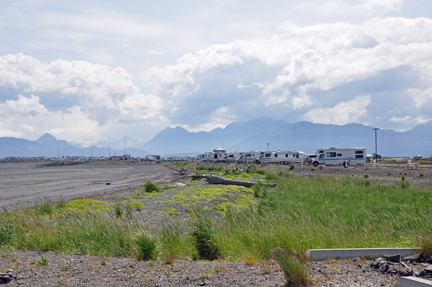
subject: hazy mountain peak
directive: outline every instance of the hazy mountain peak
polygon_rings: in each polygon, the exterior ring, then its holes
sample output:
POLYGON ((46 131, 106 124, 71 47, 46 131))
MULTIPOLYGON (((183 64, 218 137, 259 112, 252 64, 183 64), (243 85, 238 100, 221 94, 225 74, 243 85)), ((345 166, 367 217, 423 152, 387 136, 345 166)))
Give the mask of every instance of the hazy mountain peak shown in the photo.
POLYGON ((57 139, 52 135, 48 133, 46 133, 42 136, 35 141, 40 144, 45 144, 50 142, 57 141, 57 139))

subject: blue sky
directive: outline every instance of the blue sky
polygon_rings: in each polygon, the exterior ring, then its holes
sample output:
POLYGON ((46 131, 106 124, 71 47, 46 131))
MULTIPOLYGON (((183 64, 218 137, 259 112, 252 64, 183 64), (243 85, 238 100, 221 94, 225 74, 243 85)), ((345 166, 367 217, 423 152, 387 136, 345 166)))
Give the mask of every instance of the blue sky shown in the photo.
POLYGON ((167 126, 181 126, 190 131, 208 130, 225 126, 233 121, 246 121, 254 118, 267 117, 294 122, 305 120, 317 123, 339 124, 360 123, 387 129, 402 131, 432 120, 432 1, 370 0, 242 1, 140 1, 136 0, 100 1, 5 0, 0 3, 0 102, 0 136, 11 136, 34 140, 47 131, 60 139, 86 144, 109 138, 120 138, 125 134, 145 142, 167 126))

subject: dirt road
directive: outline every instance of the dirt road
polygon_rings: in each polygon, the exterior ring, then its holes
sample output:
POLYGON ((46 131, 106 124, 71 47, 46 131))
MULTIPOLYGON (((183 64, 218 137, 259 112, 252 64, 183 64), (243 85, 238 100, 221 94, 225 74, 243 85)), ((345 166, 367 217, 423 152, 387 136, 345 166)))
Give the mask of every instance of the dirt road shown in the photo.
POLYGON ((39 168, 35 166, 41 163, 29 162, 0 162, 0 206, 11 206, 19 203, 28 204, 32 204, 38 200, 38 198, 48 197, 54 200, 61 198, 66 199, 79 197, 97 193, 138 187, 143 185, 144 181, 147 179, 158 182, 170 181, 173 177, 174 170, 168 168, 160 164, 139 163, 105 162, 100 162, 81 164, 70 166, 58 166, 39 168))

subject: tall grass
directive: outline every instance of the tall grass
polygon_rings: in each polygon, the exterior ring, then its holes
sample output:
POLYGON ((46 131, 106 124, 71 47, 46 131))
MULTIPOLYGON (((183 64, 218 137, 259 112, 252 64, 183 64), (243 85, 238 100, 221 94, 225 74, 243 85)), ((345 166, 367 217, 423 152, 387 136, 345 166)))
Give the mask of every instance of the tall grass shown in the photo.
POLYGON ((423 246, 428 253, 432 252, 432 189, 412 185, 404 186, 381 183, 372 183, 366 179, 349 177, 297 177, 284 172, 265 173, 268 180, 277 184, 277 188, 269 188, 258 184, 253 191, 258 203, 242 209, 227 208, 223 217, 215 218, 209 211, 195 209, 186 223, 167 222, 153 230, 135 218, 116 217, 115 211, 107 212, 88 209, 76 210, 71 208, 53 207, 52 203, 43 203, 34 209, 24 209, 11 212, 3 210, 0 220, 0 246, 7 246, 17 249, 42 249, 68 253, 80 253, 92 255, 121 256, 133 256, 139 259, 162 259, 168 263, 177 258, 205 259, 210 260, 221 258, 238 260, 244 258, 260 261, 271 257, 271 250, 279 248, 301 252, 311 248, 399 247, 423 246))

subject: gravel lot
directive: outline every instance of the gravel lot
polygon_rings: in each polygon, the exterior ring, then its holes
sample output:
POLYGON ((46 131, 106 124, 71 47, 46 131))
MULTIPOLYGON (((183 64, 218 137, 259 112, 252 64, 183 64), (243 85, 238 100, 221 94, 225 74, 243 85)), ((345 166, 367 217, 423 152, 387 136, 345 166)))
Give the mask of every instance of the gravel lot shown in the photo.
POLYGON ((160 164, 152 164, 144 162, 132 163, 124 162, 100 162, 80 164, 71 166, 58 166, 38 168, 36 162, 0 162, 0 204, 10 207, 18 203, 25 204, 34 204, 39 198, 48 197, 54 200, 59 198, 68 199, 85 196, 87 195, 132 188, 142 185, 146 178, 156 182, 167 182, 177 179, 173 174, 175 171, 160 164))

